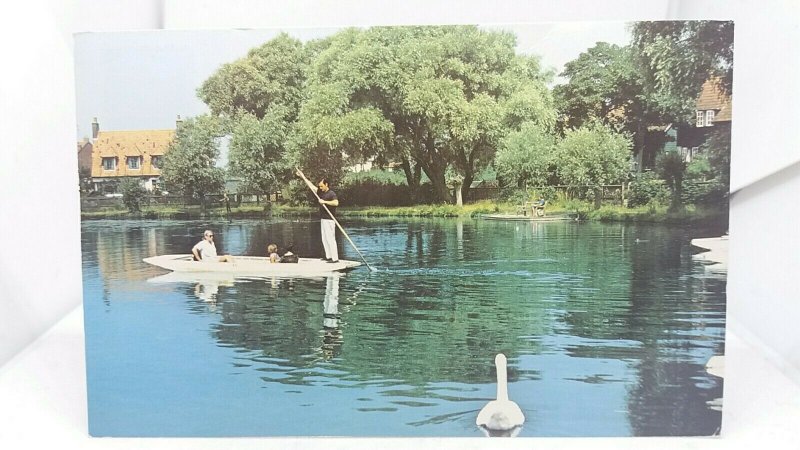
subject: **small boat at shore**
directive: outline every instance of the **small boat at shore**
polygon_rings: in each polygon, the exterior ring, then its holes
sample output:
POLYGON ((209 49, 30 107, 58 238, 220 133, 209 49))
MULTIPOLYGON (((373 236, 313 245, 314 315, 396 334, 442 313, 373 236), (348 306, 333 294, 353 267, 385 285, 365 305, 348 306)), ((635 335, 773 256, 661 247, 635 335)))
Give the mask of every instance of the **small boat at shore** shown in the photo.
POLYGON ((522 215, 500 214, 488 214, 481 217, 486 220, 515 221, 538 222, 551 222, 574 221, 574 217, 566 215, 540 216, 522 215))
POLYGON ((323 260, 308 258, 299 258, 299 263, 270 263, 269 257, 241 256, 234 256, 232 262, 202 262, 194 261, 192 254, 180 254, 176 255, 162 255, 142 259, 146 263, 176 272, 197 273, 205 273, 209 272, 234 274, 238 276, 309 276, 322 275, 333 272, 345 271, 360 266, 361 262, 345 260, 340 260, 335 263, 330 263, 323 260))

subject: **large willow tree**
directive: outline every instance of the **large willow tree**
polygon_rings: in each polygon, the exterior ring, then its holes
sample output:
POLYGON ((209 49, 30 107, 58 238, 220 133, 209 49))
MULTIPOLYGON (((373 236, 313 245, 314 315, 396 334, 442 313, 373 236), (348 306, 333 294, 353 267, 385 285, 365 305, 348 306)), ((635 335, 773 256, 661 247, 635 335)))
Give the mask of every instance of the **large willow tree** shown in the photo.
POLYGON ((462 195, 466 195, 476 174, 491 164, 502 138, 529 122, 550 131, 556 116, 551 97, 537 59, 515 54, 515 36, 507 32, 484 30, 474 26, 439 26, 435 27, 383 27, 343 30, 329 37, 304 44, 284 34, 249 52, 246 57, 223 66, 197 91, 214 115, 222 118, 232 136, 231 171, 244 177, 249 185, 266 189, 279 180, 289 166, 300 165, 313 177, 339 178, 345 166, 373 158, 380 163, 397 162, 402 167, 413 196, 425 173, 439 202, 452 199, 444 175, 453 172, 463 179, 462 195))
POLYGON ((287 144, 302 101, 305 82, 306 56, 302 42, 284 33, 249 51, 245 57, 224 65, 201 85, 197 92, 200 99, 206 103, 214 116, 219 118, 225 133, 230 136, 229 168, 230 174, 242 177, 245 185, 252 192, 267 194, 278 189, 280 185, 291 173, 286 163, 287 144))
POLYGON ((431 182, 438 201, 450 201, 450 195, 445 176, 449 168, 464 178, 462 192, 466 196, 475 174, 490 164, 501 139, 509 132, 529 121, 550 128, 556 119, 546 81, 535 58, 516 56, 514 35, 504 32, 482 30, 473 26, 443 26, 439 27, 381 27, 365 30, 348 29, 317 45, 318 52, 311 61, 307 86, 308 98, 299 115, 297 147, 300 154, 309 160, 327 160, 333 155, 346 155, 353 158, 400 162, 412 191, 420 184, 422 172, 431 182))

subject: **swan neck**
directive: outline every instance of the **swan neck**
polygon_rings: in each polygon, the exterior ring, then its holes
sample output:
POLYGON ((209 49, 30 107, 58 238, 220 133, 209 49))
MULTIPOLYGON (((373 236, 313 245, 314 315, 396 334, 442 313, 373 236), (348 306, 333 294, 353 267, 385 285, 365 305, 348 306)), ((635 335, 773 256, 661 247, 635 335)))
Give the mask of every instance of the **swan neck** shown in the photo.
POLYGON ((507 378, 507 369, 505 363, 497 366, 497 400, 508 401, 507 378))

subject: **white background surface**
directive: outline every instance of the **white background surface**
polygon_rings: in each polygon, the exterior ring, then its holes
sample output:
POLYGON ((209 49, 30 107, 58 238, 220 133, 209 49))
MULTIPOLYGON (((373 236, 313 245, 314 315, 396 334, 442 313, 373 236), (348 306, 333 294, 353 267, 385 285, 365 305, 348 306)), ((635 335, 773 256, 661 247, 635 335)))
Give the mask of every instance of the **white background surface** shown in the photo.
MULTIPOLYGON (((376 440, 214 439, 93 439, 86 434, 86 400, 82 326, 81 293, 79 211, 76 183, 74 83, 70 33, 84 31, 158 28, 162 25, 187 28, 350 25, 417 23, 496 23, 565 20, 623 20, 671 18, 736 19, 733 150, 733 189, 743 188, 733 197, 731 211, 727 350, 723 439, 520 439, 503 441, 503 448, 664 448, 733 448, 754 443, 766 448, 797 448, 800 418, 800 363, 798 282, 795 275, 800 263, 797 233, 800 174, 797 119, 798 113, 798 4, 790 1, 637 1, 631 0, 536 2, 421 1, 389 2, 302 0, 291 5, 275 1, 189 1, 127 0, 111 2, 39 0, 5 6, 0 18, 0 52, 5 63, 0 75, 0 181, 0 229, 3 233, 0 266, 0 366, 0 448, 192 448, 374 448, 376 440)), ((469 439, 391 440, 397 449, 410 443, 420 448, 484 448, 489 441, 469 439)))

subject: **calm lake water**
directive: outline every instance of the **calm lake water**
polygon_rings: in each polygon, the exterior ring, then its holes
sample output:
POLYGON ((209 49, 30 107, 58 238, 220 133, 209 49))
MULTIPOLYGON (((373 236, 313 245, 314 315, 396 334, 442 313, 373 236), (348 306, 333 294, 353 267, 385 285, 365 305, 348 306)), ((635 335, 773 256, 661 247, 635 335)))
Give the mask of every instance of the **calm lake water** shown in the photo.
MULTIPOLYGON (((313 258, 322 254, 318 223, 309 221, 86 221, 82 223, 83 265, 90 431, 94 436, 484 436, 474 423, 479 410, 496 395, 494 356, 500 351, 508 357, 509 394, 527 416, 519 436, 606 436, 713 435, 720 428, 721 414, 707 403, 722 397, 722 379, 707 374, 703 366, 712 355, 724 353, 726 278, 691 258, 689 238, 719 235, 719 230, 613 224, 496 222, 477 219, 347 220, 343 225, 370 263, 381 271, 372 274, 363 266, 343 275, 317 278, 269 279, 186 278, 143 263, 142 258, 160 254, 187 253, 206 228, 213 228, 220 253, 263 256, 267 243, 294 243, 295 253, 313 258)), ((338 237, 341 258, 360 259, 342 236, 338 237)))

